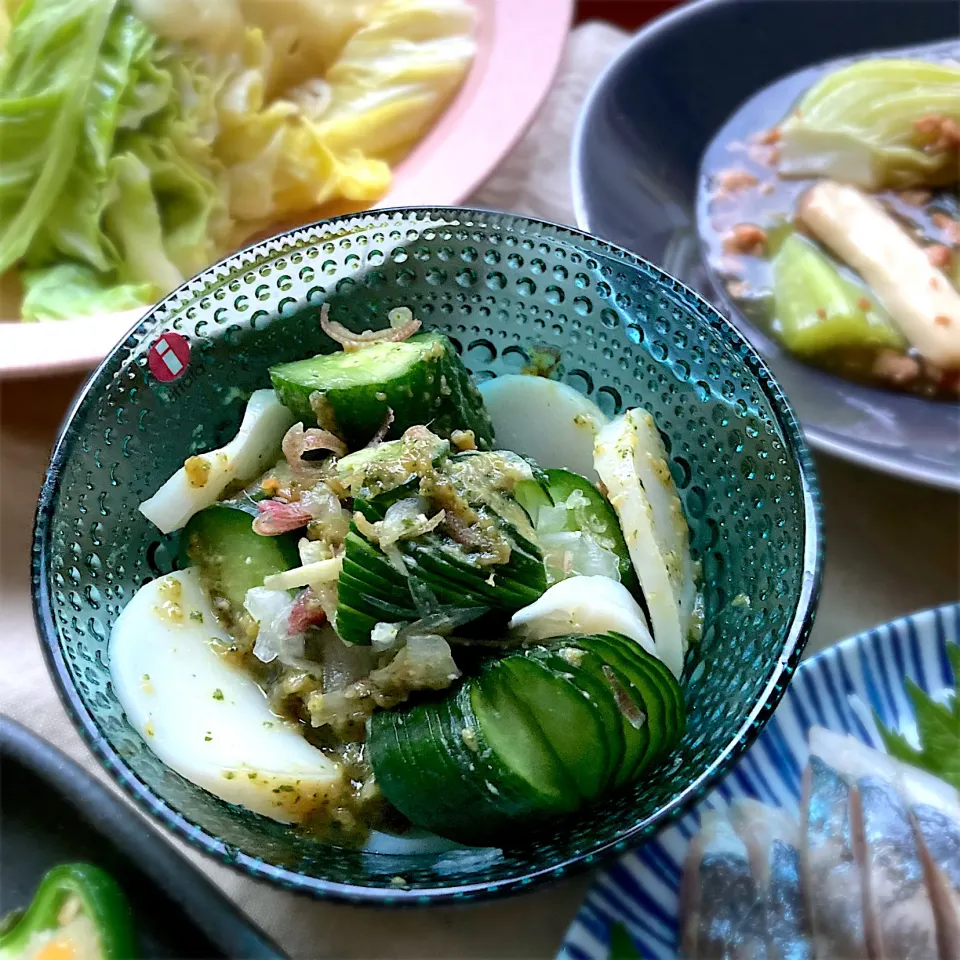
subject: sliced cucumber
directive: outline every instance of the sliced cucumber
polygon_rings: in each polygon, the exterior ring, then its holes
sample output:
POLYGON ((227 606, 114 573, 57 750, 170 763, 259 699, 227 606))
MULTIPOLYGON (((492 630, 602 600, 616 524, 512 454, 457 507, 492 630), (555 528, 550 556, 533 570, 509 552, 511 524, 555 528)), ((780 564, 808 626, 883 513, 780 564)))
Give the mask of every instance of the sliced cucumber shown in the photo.
POLYGON ((339 431, 351 449, 363 448, 383 423, 390 409, 395 415, 386 439, 398 438, 411 426, 426 425, 437 435, 448 438, 454 430, 472 430, 478 447, 486 450, 493 442, 493 428, 481 397, 450 341, 443 334, 432 331, 415 335, 403 343, 376 343, 352 352, 339 351, 272 367, 269 374, 280 401, 305 422, 317 422, 310 396, 318 393, 325 401, 339 431))
POLYGON ((394 807, 419 827, 447 836, 463 837, 466 842, 482 842, 482 832, 473 829, 475 824, 484 825, 487 818, 496 816, 496 811, 487 807, 472 778, 463 776, 449 755, 442 740, 436 737, 429 724, 429 718, 441 705, 431 701, 407 708, 375 713, 371 719, 368 740, 368 755, 381 791, 394 807))
POLYGON ((555 645, 537 645, 493 662, 443 696, 405 709, 375 714, 370 723, 369 756, 383 795, 413 822, 458 842, 504 844, 521 826, 572 811, 639 776, 674 747, 683 730, 682 692, 671 673, 626 636, 610 634, 559 638, 555 645), (618 697, 630 697, 637 710, 621 710, 618 697), (627 715, 640 711, 644 722, 637 724, 627 715))
POLYGON ((617 633, 611 633, 610 637, 621 643, 633 659, 645 669, 657 686, 667 705, 673 719, 672 740, 677 741, 684 735, 686 722, 686 707, 682 689, 676 679, 663 662, 651 654, 630 638, 617 633))
POLYGON ((441 438, 425 427, 415 427, 407 432, 400 439, 388 441, 364 448, 339 459, 336 463, 337 478, 347 486, 351 495, 369 499, 392 491, 408 483, 421 470, 424 463, 435 466, 442 462, 450 453, 450 441, 441 438))
MULTIPOLYGON (((538 548, 521 537, 511 525, 491 511, 486 511, 511 549, 507 563, 482 566, 449 537, 439 531, 396 543, 407 569, 406 575, 399 571, 381 551, 362 537, 354 522, 346 539, 343 567, 339 580, 337 631, 345 642, 352 644, 369 644, 371 630, 377 622, 395 623, 419 619, 419 611, 410 593, 408 576, 414 576, 431 590, 441 604, 458 608, 485 606, 491 609, 491 615, 478 621, 476 627, 484 630, 501 624, 519 609, 536 600, 546 590, 546 572, 538 548)), ((354 506, 372 523, 382 520, 391 503, 405 495, 406 488, 402 487, 370 500, 357 499, 354 506)))
POLYGON ((576 785, 581 797, 588 801, 596 798, 605 787, 609 773, 610 750, 606 739, 604 724, 596 705, 584 696, 583 690, 560 673, 531 657, 512 656, 507 658, 496 668, 503 671, 516 700, 524 704, 541 730, 544 739, 576 785))
POLYGON ((180 564, 184 567, 192 565, 198 567, 202 584, 215 604, 217 600, 226 601, 226 608, 220 612, 227 628, 239 626, 246 620, 244 601, 248 589, 262 586, 266 577, 300 565, 296 535, 262 536, 252 530, 251 504, 237 503, 217 503, 195 514, 183 529, 180 540, 180 564))
POLYGON ((481 675, 470 687, 470 702, 485 744, 510 775, 520 780, 530 795, 530 813, 540 811, 563 812, 575 810, 580 805, 580 795, 574 780, 569 776, 561 760, 548 742, 526 703, 517 697, 515 686, 510 683, 501 661, 481 675))
POLYGON ((621 783, 635 779, 674 747, 681 737, 684 727, 682 692, 676 680, 668 670, 654 658, 650 656, 633 640, 618 634, 589 637, 583 645, 594 652, 609 665, 619 672, 629 683, 628 691, 646 717, 644 725, 649 739, 646 751, 638 760, 636 766, 621 779, 621 783))
POLYGON ((605 646, 594 642, 600 638, 590 637, 569 639, 589 655, 584 664, 584 669, 601 678, 610 691, 616 704, 619 696, 627 696, 643 719, 636 723, 625 710, 617 706, 624 743, 623 759, 613 781, 613 786, 618 787, 632 780, 636 772, 646 764, 651 754, 651 734, 643 698, 634 681, 635 677, 634 670, 616 653, 611 653, 605 646))
POLYGON ((623 728, 623 716, 618 707, 612 690, 602 672, 603 663, 596 655, 585 650, 572 647, 558 649, 533 648, 530 655, 567 681, 573 684, 597 712, 603 727, 603 742, 607 745, 608 760, 604 786, 612 784, 619 773, 625 759, 625 736, 623 728))

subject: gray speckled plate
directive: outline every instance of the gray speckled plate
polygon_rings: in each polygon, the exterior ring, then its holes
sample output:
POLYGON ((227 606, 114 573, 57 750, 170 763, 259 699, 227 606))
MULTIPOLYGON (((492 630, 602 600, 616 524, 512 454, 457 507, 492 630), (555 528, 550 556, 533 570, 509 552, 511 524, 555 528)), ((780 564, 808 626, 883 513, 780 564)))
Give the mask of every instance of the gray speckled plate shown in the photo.
MULTIPOLYGON (((872 468, 931 485, 960 490, 960 404, 934 402, 857 385, 795 361, 763 333, 751 325, 711 283, 701 255, 695 209, 701 159, 710 142, 744 101, 779 78, 823 61, 891 47, 918 45, 957 36, 957 9, 954 0, 837 0, 813 5, 807 0, 701 0, 658 20, 641 32, 600 77, 584 108, 573 143, 572 180, 578 223, 582 228, 638 252, 714 301, 762 352, 796 408, 810 442, 822 450, 872 468)), ((806 86, 798 77, 798 94, 806 86)))

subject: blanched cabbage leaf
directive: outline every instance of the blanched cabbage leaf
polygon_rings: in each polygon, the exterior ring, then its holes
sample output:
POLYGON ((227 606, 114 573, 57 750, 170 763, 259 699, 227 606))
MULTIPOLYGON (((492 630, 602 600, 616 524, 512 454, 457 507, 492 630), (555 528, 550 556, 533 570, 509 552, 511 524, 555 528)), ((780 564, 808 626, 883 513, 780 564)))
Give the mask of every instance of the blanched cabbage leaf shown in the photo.
POLYGON ((212 147, 216 130, 214 92, 189 57, 172 58, 126 4, 103 0, 35 0, 26 4, 12 27, 10 56, 0 81, 0 216, 0 271, 18 262, 29 276, 24 316, 42 318, 49 303, 50 318, 60 317, 71 301, 56 294, 47 269, 67 265, 72 285, 87 291, 74 297, 73 315, 138 298, 144 302, 164 294, 215 259, 228 227, 212 147), (87 34, 105 18, 105 28, 87 43, 87 34), (126 286, 114 298, 108 290, 111 282, 126 286), (84 266, 96 272, 96 280, 76 272, 84 266))
POLYGON ((82 110, 80 134, 73 160, 56 203, 39 226, 26 257, 29 264, 47 264, 63 258, 84 262, 103 272, 112 270, 117 254, 102 229, 101 220, 108 198, 106 187, 109 177, 108 167, 122 109, 121 101, 131 78, 131 71, 136 59, 148 57, 154 39, 144 25, 121 6, 111 18, 98 55, 94 57, 95 70, 82 110))
POLYGON ((391 166, 421 136, 461 83, 474 53, 472 6, 465 0, 49 0, 0 0, 0 44, 9 25, 0 71, 0 274, 14 265, 28 276, 29 317, 62 317, 71 299, 53 295, 57 267, 76 289, 74 315, 110 300, 109 285, 120 284, 118 302, 163 294, 216 259, 230 246, 271 226, 300 219, 326 204, 342 210, 367 207, 389 190, 391 166))
POLYGON ((162 221, 151 186, 150 169, 131 152, 114 158, 111 165, 114 176, 114 197, 106 212, 105 223, 116 242, 125 278, 130 282, 149 285, 151 289, 159 293, 173 289, 182 282, 183 276, 177 267, 168 257, 164 248, 162 221))
POLYGON ((324 78, 331 87, 332 104, 320 119, 319 133, 335 153, 352 149, 396 163, 443 110, 462 82, 475 53, 473 8, 463 0, 379 0, 369 11, 364 26, 353 34, 324 78))
POLYGON ((51 267, 22 271, 20 278, 24 293, 21 311, 23 321, 70 319, 78 315, 117 312, 146 306, 156 299, 157 291, 152 285, 123 284, 110 277, 105 277, 88 267, 70 262, 63 262, 51 267))
POLYGON ((337 156, 296 101, 281 99, 267 103, 266 94, 270 52, 260 29, 248 29, 240 69, 225 78, 217 100, 221 127, 216 144, 216 154, 225 167, 232 217, 260 226, 311 209, 338 197, 366 204, 380 196, 390 184, 391 174, 386 163, 366 157, 354 149, 337 156))
POLYGON ((8 43, 0 85, 0 272, 25 255, 32 241, 53 208, 72 169, 84 125, 84 111, 100 62, 99 53, 117 0, 50 0, 25 4, 17 14, 8 43))
POLYGON ((781 125, 781 154, 779 171, 782 176, 820 176, 872 190, 888 187, 901 188, 921 184, 937 186, 958 180, 958 150, 936 146, 936 136, 917 127, 917 121, 931 117, 947 119, 960 124, 960 65, 948 62, 929 62, 924 60, 875 58, 855 63, 826 75, 803 96, 794 112, 781 125))

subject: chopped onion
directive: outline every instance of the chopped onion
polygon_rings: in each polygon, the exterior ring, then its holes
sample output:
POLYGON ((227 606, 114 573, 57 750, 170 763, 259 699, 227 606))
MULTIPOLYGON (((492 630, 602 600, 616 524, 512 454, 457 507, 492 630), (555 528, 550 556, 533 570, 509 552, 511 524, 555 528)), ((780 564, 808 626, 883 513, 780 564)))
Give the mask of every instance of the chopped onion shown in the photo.
POLYGON ((377 656, 370 647, 360 646, 352 646, 345 644, 333 630, 323 630, 321 634, 321 659, 323 671, 323 694, 344 689, 367 675, 376 666, 377 656))
POLYGON ((397 623, 378 622, 371 631, 371 646, 373 650, 379 653, 389 651, 398 645, 398 637, 401 625, 397 623))
POLYGON ((585 576, 604 576, 616 581, 620 581, 620 570, 618 557, 614 552, 601 546, 594 538, 579 531, 544 534, 538 537, 547 569, 556 573, 557 578, 580 575, 585 576))
POLYGON ((301 494, 299 503, 310 515, 314 522, 319 525, 321 539, 335 545, 343 542, 349 531, 349 515, 343 508, 340 501, 326 485, 321 483, 301 494))
POLYGON ((399 326, 376 331, 372 330, 367 330, 360 334, 354 333, 338 322, 329 320, 329 304, 322 304, 320 318, 320 325, 323 331, 332 339, 341 345, 345 351, 357 350, 374 343, 385 342, 403 342, 419 330, 421 324, 419 320, 412 319, 399 326))
POLYGON ((445 512, 441 510, 428 520, 426 513, 430 506, 425 499, 417 497, 401 500, 391 505, 378 525, 378 535, 380 546, 384 549, 392 544, 405 539, 414 539, 437 528, 444 521, 445 512))
POLYGON ((258 625, 257 637, 253 650, 254 655, 265 664, 278 659, 287 666, 298 666, 302 664, 304 655, 304 637, 302 633, 291 635, 289 631, 290 619, 295 603, 287 593, 256 586, 247 591, 243 606, 258 625))
POLYGON ((438 635, 427 634, 412 636, 389 664, 382 668, 371 672, 370 679, 380 692, 388 697, 405 699, 411 691, 425 689, 442 690, 461 675, 447 641, 438 635))
POLYGON ((298 550, 302 564, 306 565, 329 559, 333 556, 331 548, 324 540, 312 540, 306 537, 302 537, 298 543, 298 550))

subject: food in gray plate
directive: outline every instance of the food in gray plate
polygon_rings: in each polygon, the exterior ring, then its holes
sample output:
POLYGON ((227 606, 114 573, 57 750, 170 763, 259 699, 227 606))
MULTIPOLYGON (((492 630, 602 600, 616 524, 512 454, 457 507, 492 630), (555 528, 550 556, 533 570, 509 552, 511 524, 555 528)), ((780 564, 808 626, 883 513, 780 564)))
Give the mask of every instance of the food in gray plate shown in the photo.
POLYGON ((770 98, 759 94, 742 110, 755 112, 753 134, 746 140, 714 144, 705 157, 699 225, 711 268, 732 301, 796 357, 854 380, 935 399, 956 400, 960 392, 960 46, 954 41, 896 55, 883 55, 827 67, 795 104, 780 103, 781 120, 769 127, 770 98))

